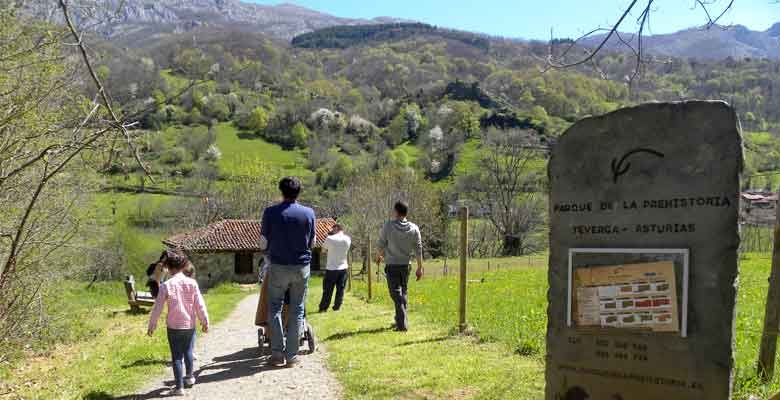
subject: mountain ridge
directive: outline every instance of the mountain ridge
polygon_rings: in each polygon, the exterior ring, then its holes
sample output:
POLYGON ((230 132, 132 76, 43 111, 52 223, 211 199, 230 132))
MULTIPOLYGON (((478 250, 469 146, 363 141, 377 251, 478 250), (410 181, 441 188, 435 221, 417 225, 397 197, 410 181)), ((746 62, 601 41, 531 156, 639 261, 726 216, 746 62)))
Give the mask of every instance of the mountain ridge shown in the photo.
MULTIPOLYGON (((278 39, 288 41, 300 34, 335 25, 360 25, 407 21, 400 19, 384 16, 371 19, 355 19, 338 17, 291 3, 283 3, 276 5, 264 5, 235 0, 107 0, 104 7, 84 10, 79 7, 72 7, 75 19, 79 21, 89 18, 93 25, 92 29, 110 39, 119 41, 127 45, 136 45, 156 40, 168 34, 185 32, 200 26, 219 26, 265 34, 278 39)), ((63 21, 54 3, 26 2, 25 9, 27 13, 39 18, 59 23, 63 21)))
MULTIPOLYGON (((142 47, 172 34, 188 32, 198 27, 207 26, 263 34, 281 41, 289 42, 296 36, 332 27, 417 22, 386 16, 380 16, 370 19, 356 19, 339 17, 288 2, 275 5, 264 5, 234 0, 106 0, 107 7, 80 13, 81 7, 72 7, 76 20, 85 18, 84 14, 91 14, 92 29, 115 42, 128 47, 142 47)), ((780 59, 780 21, 764 31, 754 31, 742 25, 687 28, 673 33, 643 36, 643 47, 647 53, 659 57, 690 58, 708 60, 757 58, 780 59)), ((55 2, 25 2, 27 14, 56 22, 62 22, 55 2)), ((611 37, 606 46, 606 50, 630 52, 618 37, 611 37)), ((604 39, 603 34, 589 37, 580 42, 584 47, 595 47, 604 39)), ((637 47, 636 35, 620 32, 622 38, 637 47)), ((538 42, 517 38, 521 42, 538 42)))
MULTIPOLYGON (((702 27, 694 27, 667 34, 652 35, 643 37, 642 45, 647 53, 655 56, 689 58, 707 60, 717 60, 731 57, 736 59, 755 58, 780 59, 780 21, 763 31, 753 31, 743 25, 702 27)), ((625 51, 629 50, 619 37, 614 36, 606 43, 606 48, 610 50, 625 51)), ((582 45, 594 47, 602 42, 606 34, 592 36, 582 41, 582 45)), ((620 32, 621 37, 636 48, 638 43, 636 34, 620 32)))

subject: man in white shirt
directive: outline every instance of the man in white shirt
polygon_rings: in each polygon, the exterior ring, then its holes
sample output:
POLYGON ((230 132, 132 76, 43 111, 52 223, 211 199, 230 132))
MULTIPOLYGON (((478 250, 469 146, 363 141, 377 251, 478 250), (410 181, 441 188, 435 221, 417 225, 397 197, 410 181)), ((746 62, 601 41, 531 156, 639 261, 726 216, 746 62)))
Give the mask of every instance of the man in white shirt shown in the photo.
POLYGON ((339 224, 335 224, 325 241, 322 249, 327 253, 327 264, 325 277, 323 281, 323 295, 319 307, 319 312, 326 312, 330 305, 334 287, 336 288, 336 293, 333 310, 338 311, 341 307, 348 276, 348 254, 351 244, 351 238, 344 233, 342 228, 339 224))

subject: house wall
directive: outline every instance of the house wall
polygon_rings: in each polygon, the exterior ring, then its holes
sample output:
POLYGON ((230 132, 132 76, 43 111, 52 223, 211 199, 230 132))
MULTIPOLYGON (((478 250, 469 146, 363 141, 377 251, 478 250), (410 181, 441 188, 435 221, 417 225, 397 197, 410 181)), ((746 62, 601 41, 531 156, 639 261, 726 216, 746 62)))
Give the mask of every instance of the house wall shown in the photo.
POLYGON ((210 288, 224 282, 233 282, 249 284, 258 282, 258 273, 259 263, 261 259, 261 253, 253 253, 253 266, 252 273, 239 275, 235 274, 235 253, 220 253, 210 254, 188 253, 188 256, 195 267, 196 271, 196 279, 201 288, 210 288))

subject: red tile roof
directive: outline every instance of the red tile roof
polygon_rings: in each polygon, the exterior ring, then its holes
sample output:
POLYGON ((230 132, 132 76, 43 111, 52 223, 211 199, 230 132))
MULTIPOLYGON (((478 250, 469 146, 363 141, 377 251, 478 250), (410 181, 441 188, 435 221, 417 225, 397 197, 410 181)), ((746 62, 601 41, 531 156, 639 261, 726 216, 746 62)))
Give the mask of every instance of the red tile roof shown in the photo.
POLYGON ((778 197, 780 197, 780 193, 757 193, 743 192, 741 195, 743 199, 755 202, 758 201, 763 201, 767 202, 772 201, 778 201, 778 197))
MULTIPOLYGON (((164 244, 170 247, 180 248, 186 251, 202 253, 223 252, 260 252, 259 245, 261 233, 261 224, 259 220, 222 220, 211 224, 206 227, 173 236, 163 241, 164 244)), ((329 217, 315 220, 316 228, 316 246, 320 246, 324 241, 332 227, 337 222, 329 217)))

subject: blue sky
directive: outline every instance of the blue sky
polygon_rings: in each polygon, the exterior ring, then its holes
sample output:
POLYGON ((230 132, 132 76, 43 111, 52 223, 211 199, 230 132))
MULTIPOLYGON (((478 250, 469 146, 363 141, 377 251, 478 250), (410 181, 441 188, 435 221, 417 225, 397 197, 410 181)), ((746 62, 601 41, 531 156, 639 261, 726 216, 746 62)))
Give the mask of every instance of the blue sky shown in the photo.
MULTIPOLYGON (((405 0, 294 0, 293 3, 337 16, 355 18, 372 18, 378 16, 388 16, 411 19, 436 25, 515 38, 548 39, 552 27, 556 37, 573 37, 599 26, 605 26, 617 20, 621 9, 630 4, 628 0, 405 0)), ((701 10, 692 10, 694 0, 657 0, 651 23, 652 34, 667 33, 705 23, 705 18, 701 10)), ((780 4, 770 4, 773 0, 736 0, 733 9, 723 18, 722 23, 742 24, 754 30, 767 30, 774 22, 780 22, 780 4)), ((631 32, 635 26, 636 17, 625 21, 622 30, 631 32)), ((279 4, 280 0, 243 0, 263 4, 279 4)), ((722 8, 728 0, 716 0, 714 8, 722 8)))

